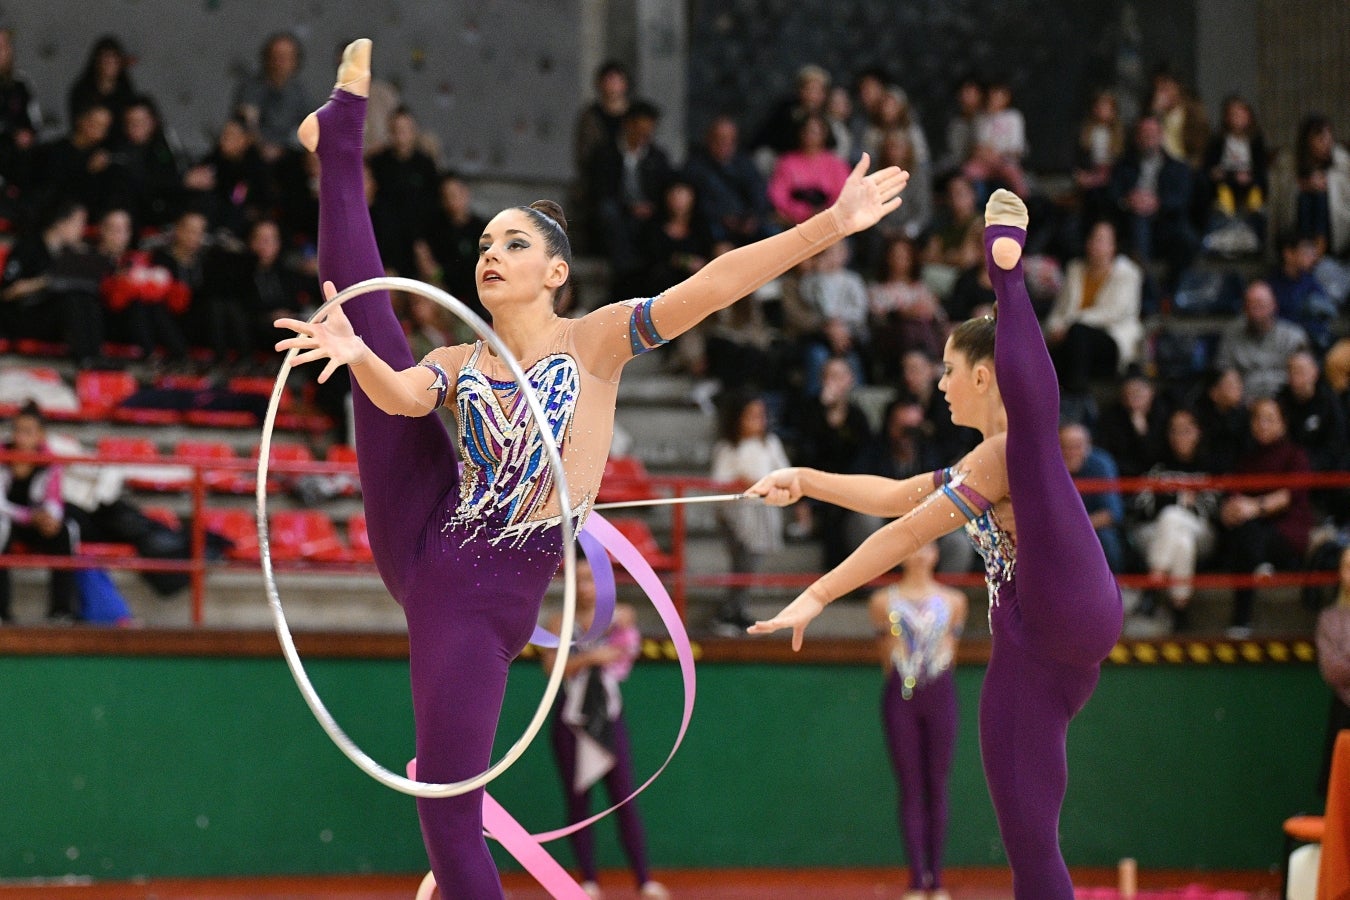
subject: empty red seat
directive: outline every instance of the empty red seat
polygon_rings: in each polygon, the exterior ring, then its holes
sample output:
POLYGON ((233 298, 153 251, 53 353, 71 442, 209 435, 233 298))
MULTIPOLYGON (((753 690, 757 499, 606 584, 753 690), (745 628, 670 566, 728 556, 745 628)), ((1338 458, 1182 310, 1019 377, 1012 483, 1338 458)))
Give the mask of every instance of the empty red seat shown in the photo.
POLYGON ((121 465, 127 467, 126 484, 133 489, 162 492, 174 492, 186 489, 191 484, 190 473, 179 466, 153 465, 161 458, 156 445, 148 438, 113 436, 105 436, 98 439, 97 450, 99 457, 122 459, 121 465))
POLYGON ((373 555, 370 545, 365 513, 358 513, 351 516, 347 522, 347 535, 353 561, 364 562, 373 562, 373 555))
POLYGON ((236 560, 257 561, 260 557, 257 537, 256 520, 254 513, 245 509, 228 509, 208 508, 203 511, 203 523, 206 530, 214 533, 232 542, 233 546, 225 554, 226 558, 236 560))
POLYGON ((184 418, 187 423, 199 427, 252 429, 258 426, 260 420, 253 413, 241 410, 220 410, 196 409, 185 413, 184 418))
POLYGON ((623 502, 654 498, 654 490, 650 476, 642 462, 635 457, 612 457, 607 460, 597 496, 597 502, 623 502))
POLYGON ((333 523, 325 513, 315 510, 277 512, 272 515, 269 526, 269 538, 273 560, 302 560, 322 562, 344 562, 349 560, 350 556, 333 523))
MULTIPOLYGON (((231 445, 222 441, 184 440, 178 443, 175 449, 175 455, 181 458, 197 462, 208 460, 232 460, 237 459, 234 449, 231 445)), ((208 468, 203 470, 203 479, 208 489, 218 492, 237 492, 236 487, 242 477, 251 478, 247 471, 239 469, 212 469, 208 468)))
POLYGON ((616 518, 610 520, 611 524, 632 543, 655 571, 670 571, 676 569, 676 562, 673 556, 661 549, 646 522, 636 518, 616 518))
MULTIPOLYGON (((284 466, 278 466, 287 462, 304 463, 314 462, 313 453, 307 445, 291 442, 275 442, 270 445, 268 479, 268 491, 280 491, 292 480, 298 477, 297 473, 284 471, 284 466)), ((253 493, 255 473, 240 473, 247 475, 245 493, 253 493)), ((260 451, 260 446, 255 446, 251 457, 256 461, 260 451)))
POLYGON ((139 386, 134 376, 126 372, 104 371, 80 371, 76 377, 76 394, 80 401, 82 417, 93 419, 103 418, 115 407, 138 390, 139 386))

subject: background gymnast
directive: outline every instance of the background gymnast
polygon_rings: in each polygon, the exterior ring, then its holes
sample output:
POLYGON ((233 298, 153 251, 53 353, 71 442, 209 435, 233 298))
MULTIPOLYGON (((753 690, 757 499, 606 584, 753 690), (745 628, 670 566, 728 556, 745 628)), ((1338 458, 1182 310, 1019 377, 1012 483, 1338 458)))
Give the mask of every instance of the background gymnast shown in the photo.
MULTIPOLYGON (((320 324, 282 318, 275 324, 298 334, 277 343, 277 350, 299 349, 294 364, 326 359, 320 382, 344 364, 352 372, 356 446, 371 545, 378 571, 407 620, 419 778, 429 782, 455 782, 476 776, 488 767, 510 662, 527 643, 562 552, 553 476, 542 451, 542 438, 508 369, 482 342, 439 349, 417 364, 385 293, 370 293, 332 310, 320 324), (433 411, 450 401, 456 414, 461 477, 449 433, 433 411)), ((524 367, 561 449, 578 528, 593 500, 611 443, 618 379, 628 360, 677 336, 803 260, 897 209, 908 174, 893 167, 868 175, 864 156, 832 207, 790 230, 720 256, 692 278, 652 298, 605 306, 579 319, 563 319, 554 311, 565 297, 572 258, 561 208, 549 201, 504 210, 492 219, 481 237, 475 283, 497 333, 524 367)), ((346 49, 330 101, 301 124, 299 138, 320 160, 318 269, 327 294, 384 273, 363 191, 362 144, 371 44, 362 38, 346 49)), ((503 897, 501 883, 482 834, 482 789, 455 797, 417 800, 425 843, 442 896, 483 900, 503 897)))
POLYGON ((1058 841, 1059 814, 1067 785, 1066 739, 1068 723, 1090 698, 1099 677, 1100 664, 1117 640, 1123 620, 1120 592, 1059 450, 1058 434, 1059 397, 1055 373, 1026 289, 1021 262, 1028 218, 1021 199, 1002 189, 992 195, 986 209, 986 265, 997 299, 997 318, 967 320, 947 340, 940 383, 956 424, 977 428, 985 439, 954 467, 902 481, 789 468, 767 476, 749 490, 781 506, 807 496, 876 516, 900 517, 877 531, 845 561, 819 579, 774 618, 750 627, 756 635, 790 627, 794 649, 800 648, 805 628, 831 601, 875 579, 922 546, 964 523, 984 558, 990 603, 991 653, 980 701, 980 743, 984 768, 1018 900, 1073 900, 1073 889, 1058 841))

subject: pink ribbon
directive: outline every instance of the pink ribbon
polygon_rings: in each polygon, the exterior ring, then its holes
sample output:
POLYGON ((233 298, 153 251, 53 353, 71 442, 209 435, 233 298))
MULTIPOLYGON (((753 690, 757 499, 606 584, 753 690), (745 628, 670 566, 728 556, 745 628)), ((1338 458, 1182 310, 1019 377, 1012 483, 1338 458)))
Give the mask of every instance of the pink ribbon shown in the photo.
MULTIPOLYGON (((580 822, 547 832, 531 834, 489 794, 485 792, 483 811, 485 832, 496 840, 554 897, 563 900, 587 900, 588 896, 560 864, 543 848, 541 844, 564 837, 597 822, 640 794, 658 778, 673 759, 684 738, 692 717, 696 692, 696 680, 692 647, 686 630, 673 601, 653 569, 629 540, 598 513, 591 511, 580 537, 592 536, 630 573, 652 602, 667 629, 679 663, 684 686, 684 703, 681 722, 673 745, 665 761, 631 794, 611 807, 580 822)), ((587 556, 598 576, 601 569, 589 550, 587 556)), ((409 764, 410 777, 415 777, 415 760, 409 764)))

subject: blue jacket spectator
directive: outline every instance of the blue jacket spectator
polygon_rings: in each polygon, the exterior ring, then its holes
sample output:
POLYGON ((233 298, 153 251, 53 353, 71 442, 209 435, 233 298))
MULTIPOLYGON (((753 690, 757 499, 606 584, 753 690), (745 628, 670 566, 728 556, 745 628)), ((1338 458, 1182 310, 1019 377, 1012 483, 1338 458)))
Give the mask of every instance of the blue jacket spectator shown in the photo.
MULTIPOLYGON (((1123 501, 1118 491, 1083 493, 1084 505, 1101 542, 1109 565, 1113 572, 1122 572, 1125 561, 1125 545, 1121 529, 1125 513, 1123 501)), ((1060 427, 1060 445, 1067 469, 1074 478, 1113 479, 1119 477, 1115 462, 1106 451, 1093 447, 1088 429, 1076 423, 1060 427)))

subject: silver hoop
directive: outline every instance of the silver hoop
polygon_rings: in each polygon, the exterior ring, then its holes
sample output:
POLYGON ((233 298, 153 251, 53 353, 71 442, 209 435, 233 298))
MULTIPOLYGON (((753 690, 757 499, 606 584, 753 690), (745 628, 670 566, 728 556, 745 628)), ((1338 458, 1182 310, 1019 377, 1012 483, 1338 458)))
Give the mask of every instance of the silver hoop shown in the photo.
MULTIPOLYGON (((340 750, 365 773, 387 787, 412 796, 430 798, 454 797, 478 789, 504 773, 526 750, 546 721, 561 685, 570 648, 567 640, 560 641, 542 700, 522 735, 500 760, 476 776, 453 783, 427 783, 399 775, 372 759, 345 733, 323 703, 306 672, 284 614, 272 567, 266 510, 266 484, 271 441, 279 403, 297 348, 287 352, 275 382, 263 423, 258 460, 256 505, 260 558, 275 628, 294 681, 317 720, 340 750)), ((514 355, 490 326, 460 301, 442 289, 408 278, 388 276, 368 279, 349 286, 322 305, 308 321, 319 321, 330 309, 358 296, 378 290, 397 290, 417 294, 435 302, 472 327, 475 332, 490 345, 514 376, 540 434, 553 473, 560 512, 565 579, 560 635, 570 635, 574 631, 576 600, 576 552, 566 477, 560 452, 537 396, 514 355)))

